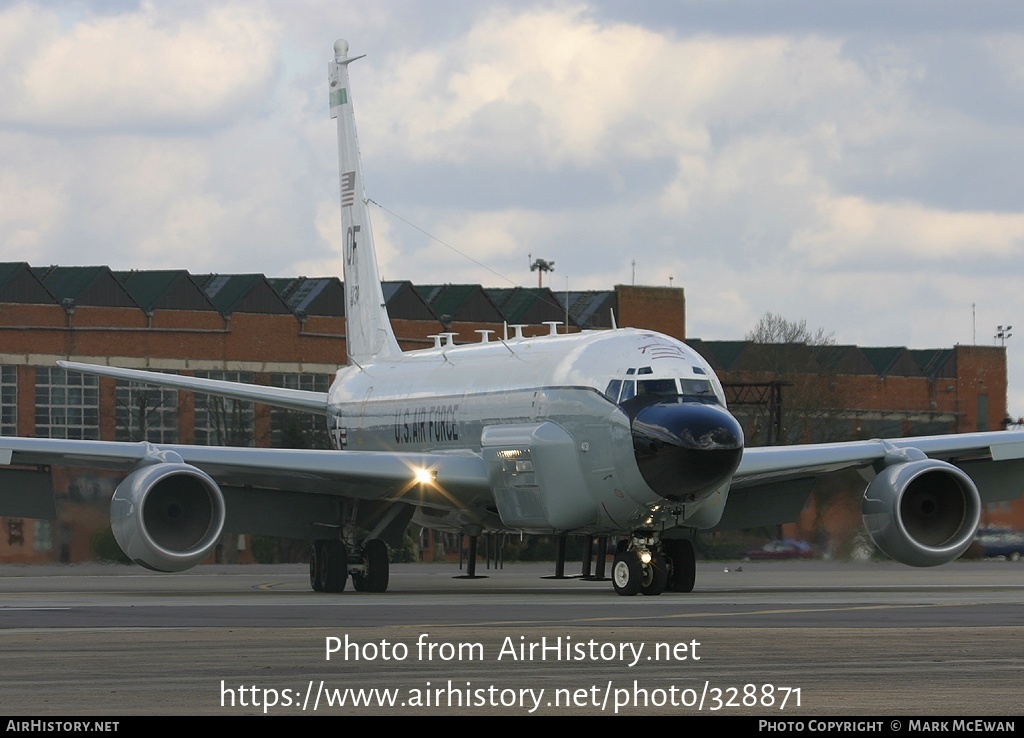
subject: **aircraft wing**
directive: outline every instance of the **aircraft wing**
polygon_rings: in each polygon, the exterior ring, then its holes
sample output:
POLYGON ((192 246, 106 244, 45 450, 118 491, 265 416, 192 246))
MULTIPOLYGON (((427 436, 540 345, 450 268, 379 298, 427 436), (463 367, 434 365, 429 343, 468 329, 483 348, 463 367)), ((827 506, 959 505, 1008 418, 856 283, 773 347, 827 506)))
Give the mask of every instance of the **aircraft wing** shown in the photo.
POLYGON ((328 395, 324 393, 185 376, 157 372, 64 361, 57 361, 58 366, 65 369, 95 375, 130 381, 148 385, 206 393, 238 400, 252 401, 274 406, 322 415, 326 415, 328 395))
MULTIPOLYGON (((417 469, 429 469, 438 488, 473 491, 489 489, 483 459, 469 451, 450 453, 416 453, 279 449, 114 442, 20 438, 0 438, 0 464, 27 465, 54 465, 101 468, 127 472, 148 459, 156 459, 166 451, 215 478, 219 483, 370 499, 386 499, 407 495, 417 469)), ((61 361, 61 368, 146 384, 203 393, 319 414, 327 413, 328 394, 154 372, 61 361)))
POLYGON ((456 509, 472 521, 491 500, 484 461, 473 453, 401 453, 220 447, 27 438, 0 438, 0 516, 55 519, 56 509, 48 465, 89 467, 128 472, 111 499, 111 525, 120 547, 132 560, 158 571, 181 571, 202 562, 219 543, 221 530, 313 540, 333 537, 325 531, 353 523, 398 546, 414 507, 456 509))
MULTIPOLYGON (((378 500, 404 498, 416 485, 416 469, 429 469, 432 485, 445 490, 489 490, 486 469, 480 456, 470 453, 409 453, 204 446, 52 439, 0 437, 0 464, 24 466, 57 465, 107 469, 126 472, 141 464, 166 462, 168 457, 198 468, 224 484, 378 500)), ((0 501, 0 516, 4 506, 0 501)))
POLYGON ((735 529, 779 524, 796 520, 815 484, 828 484, 828 476, 847 470, 858 470, 868 481, 884 468, 925 458, 950 464, 965 472, 973 481, 983 502, 991 502, 1018 499, 1024 492, 1024 431, 1006 431, 817 444, 747 448, 734 476, 725 512, 716 529, 735 529))

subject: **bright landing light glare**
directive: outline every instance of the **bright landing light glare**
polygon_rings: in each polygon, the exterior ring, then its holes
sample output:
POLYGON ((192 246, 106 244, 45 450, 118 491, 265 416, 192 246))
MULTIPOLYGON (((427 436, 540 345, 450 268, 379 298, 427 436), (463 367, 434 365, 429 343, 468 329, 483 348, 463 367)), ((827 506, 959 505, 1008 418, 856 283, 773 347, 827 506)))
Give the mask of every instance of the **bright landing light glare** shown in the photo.
POLYGON ((429 484, 434 482, 434 475, 429 469, 421 468, 414 469, 414 474, 416 482, 420 484, 429 484))

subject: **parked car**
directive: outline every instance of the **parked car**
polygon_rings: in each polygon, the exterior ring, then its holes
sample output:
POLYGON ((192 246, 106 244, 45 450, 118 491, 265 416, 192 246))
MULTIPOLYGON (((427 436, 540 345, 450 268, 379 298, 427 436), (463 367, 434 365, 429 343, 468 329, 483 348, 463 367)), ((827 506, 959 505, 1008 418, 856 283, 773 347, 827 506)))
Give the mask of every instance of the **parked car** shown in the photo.
POLYGON ((976 537, 977 542, 982 546, 986 558, 1002 557, 1013 561, 1017 561, 1024 557, 1024 532, 1002 528, 980 528, 976 537))

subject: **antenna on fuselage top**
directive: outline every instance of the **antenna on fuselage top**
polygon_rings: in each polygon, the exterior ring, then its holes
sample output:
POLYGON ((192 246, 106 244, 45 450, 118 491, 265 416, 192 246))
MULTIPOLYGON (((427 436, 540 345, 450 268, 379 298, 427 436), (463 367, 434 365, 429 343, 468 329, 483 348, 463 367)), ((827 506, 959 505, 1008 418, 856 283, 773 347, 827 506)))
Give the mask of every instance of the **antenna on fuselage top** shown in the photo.
POLYGON ((498 340, 510 353, 513 357, 522 360, 512 347, 507 343, 505 339, 499 338, 498 340))

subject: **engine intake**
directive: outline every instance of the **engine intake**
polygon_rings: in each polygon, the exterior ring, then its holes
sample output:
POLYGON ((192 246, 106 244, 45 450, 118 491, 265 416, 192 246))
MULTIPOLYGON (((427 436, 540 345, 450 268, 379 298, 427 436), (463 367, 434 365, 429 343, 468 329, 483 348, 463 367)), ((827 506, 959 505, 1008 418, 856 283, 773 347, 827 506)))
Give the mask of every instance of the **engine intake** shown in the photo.
POLYGON ((962 470, 946 462, 932 459, 923 459, 887 466, 868 486, 862 504, 863 518, 868 531, 877 546, 893 559, 908 565, 924 567, 944 564, 962 555, 973 541, 980 520, 981 499, 974 481, 962 470))
POLYGON ((186 570, 198 564, 210 554, 219 540, 225 522, 225 505, 221 490, 211 477, 201 470, 185 463, 157 463, 134 470, 117 486, 111 501, 111 520, 113 533, 118 544, 128 557, 143 566, 157 571, 174 572, 186 570))

